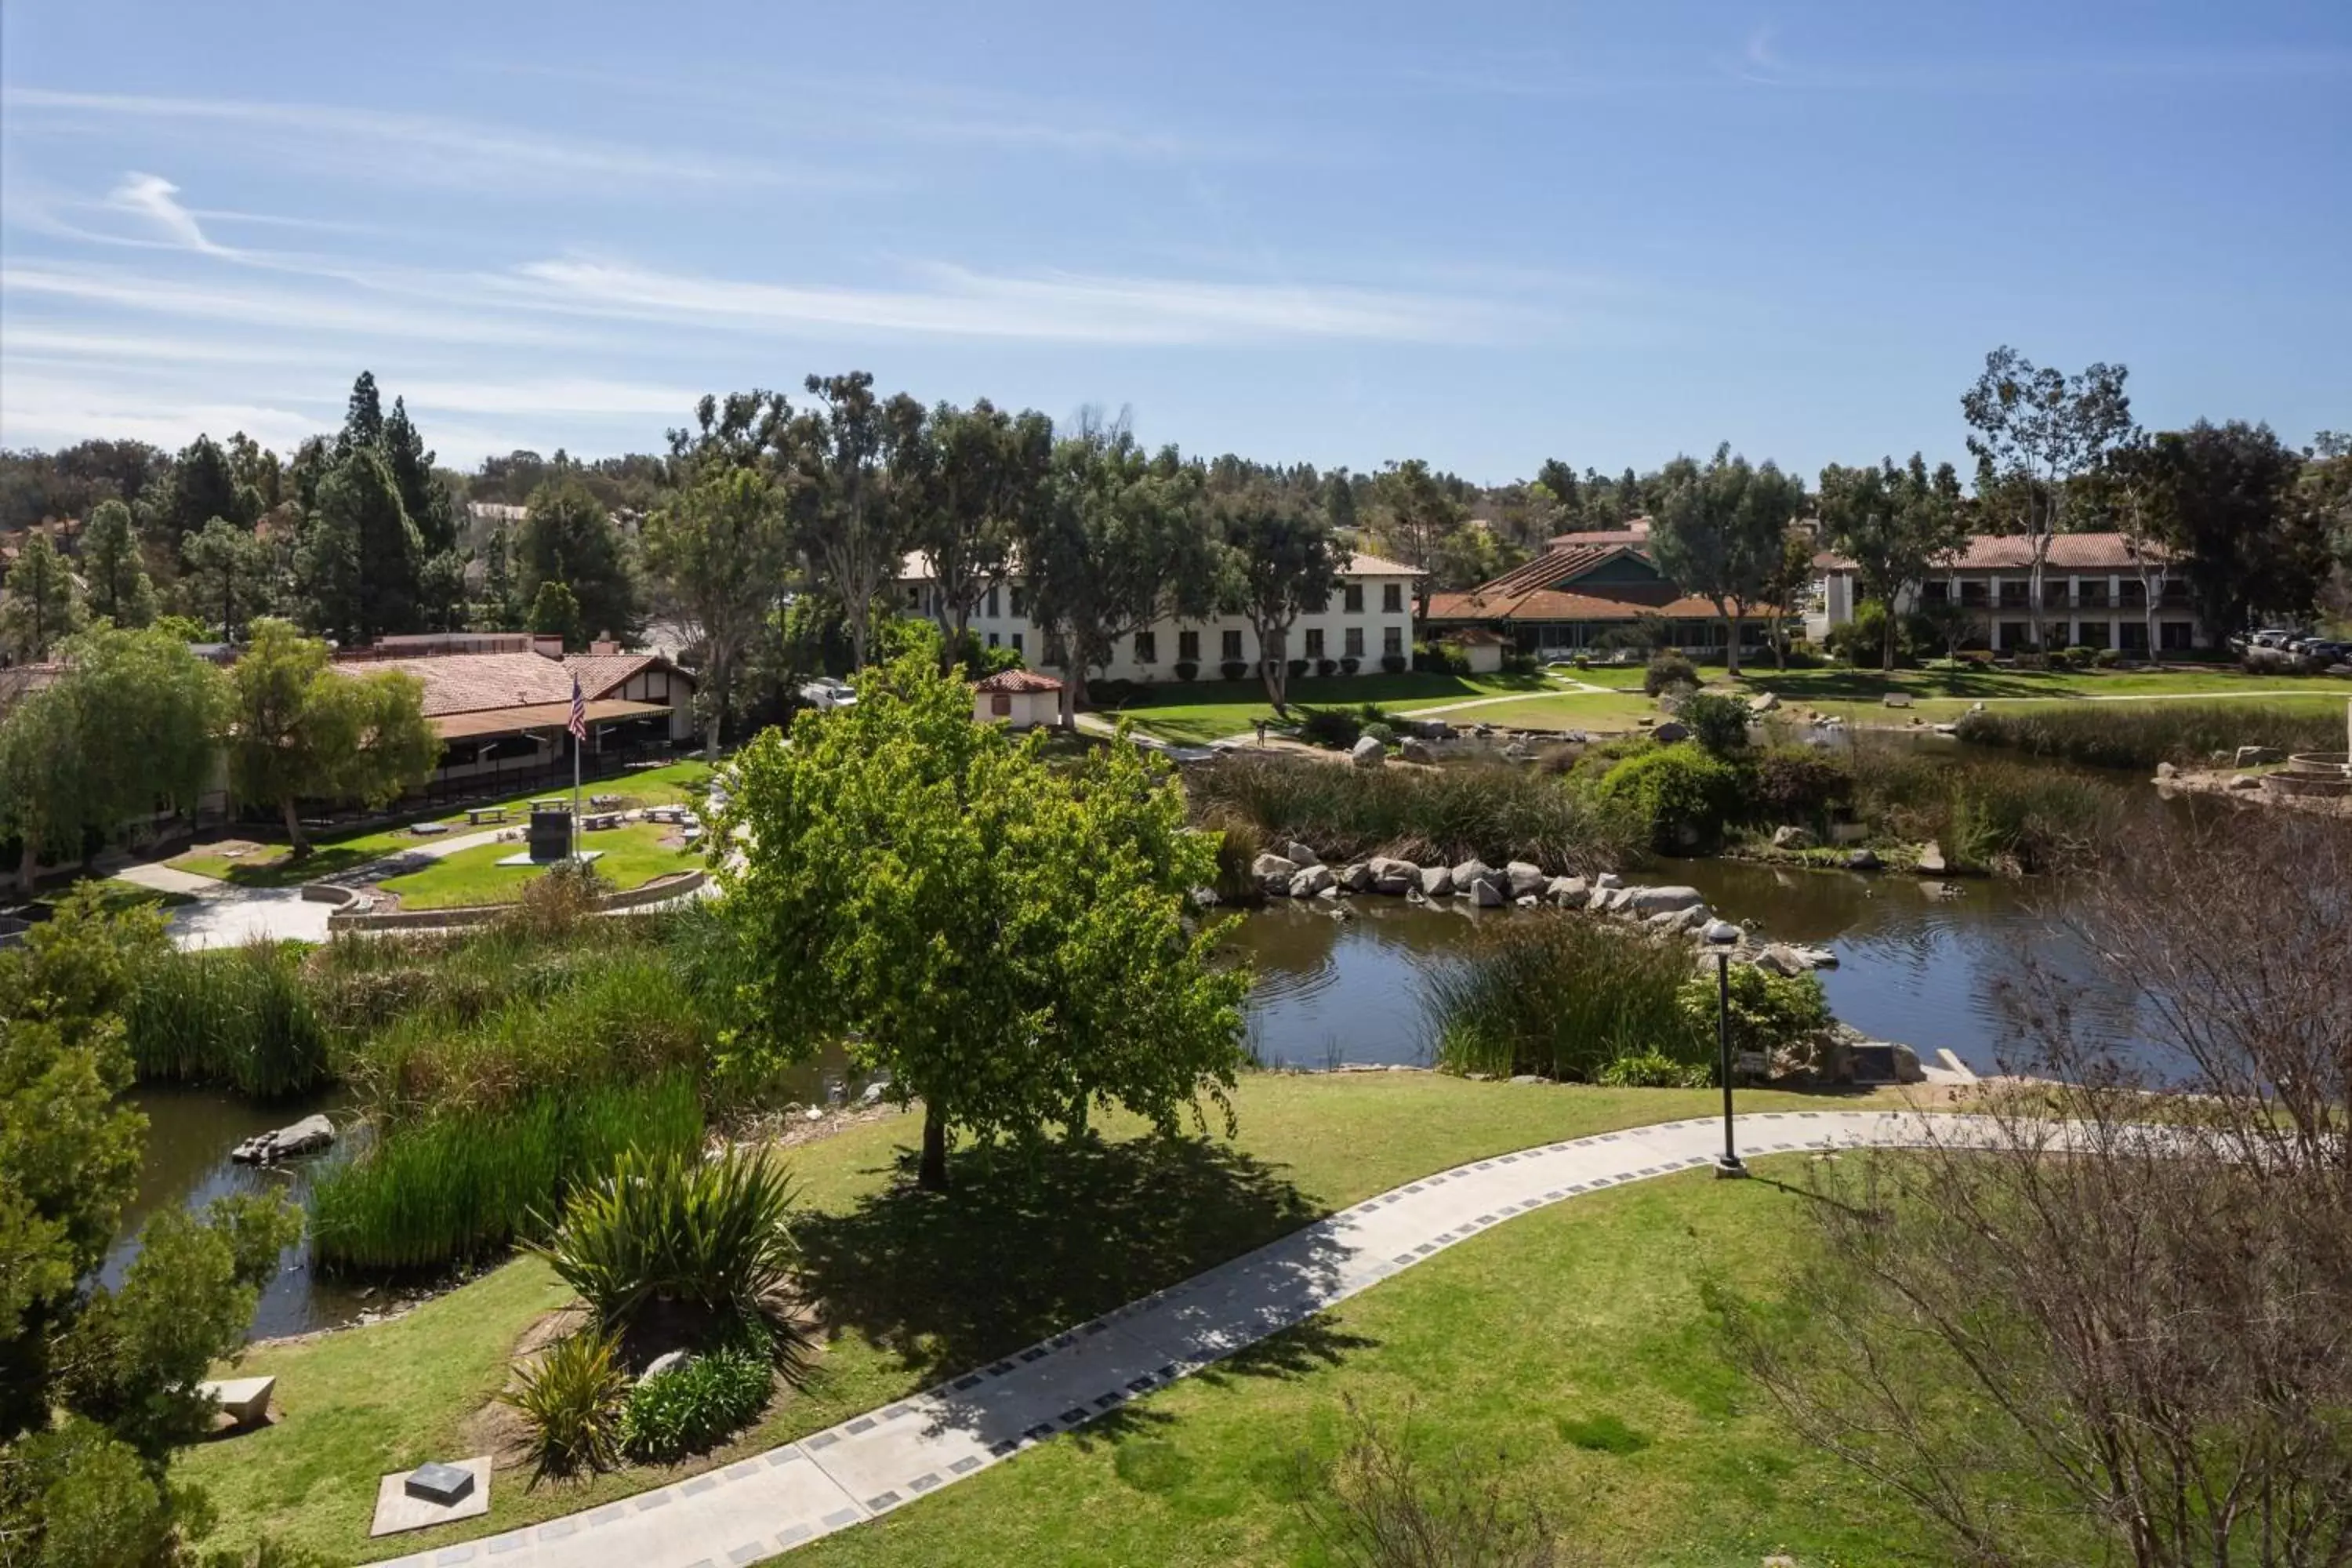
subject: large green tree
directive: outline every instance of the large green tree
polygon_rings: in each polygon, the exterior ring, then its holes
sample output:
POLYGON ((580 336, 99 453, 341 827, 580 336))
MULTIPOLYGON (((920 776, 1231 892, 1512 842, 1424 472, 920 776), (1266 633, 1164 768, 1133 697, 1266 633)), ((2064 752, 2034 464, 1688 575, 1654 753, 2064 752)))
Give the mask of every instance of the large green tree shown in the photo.
POLYGON ((639 595, 634 568, 625 543, 604 506, 576 479, 568 479, 545 484, 532 492, 516 548, 517 595, 522 605, 536 605, 541 584, 553 580, 566 585, 579 607, 584 636, 632 638, 639 625, 639 595))
POLYGON ((259 497, 237 482, 234 463, 219 443, 201 434, 176 455, 168 481, 149 488, 141 504, 141 530, 157 551, 159 563, 168 566, 170 554, 186 535, 201 531, 210 519, 220 516, 248 528, 258 515, 259 497))
POLYGON ((353 444, 324 477, 303 537, 300 571, 313 629, 339 637, 347 646, 362 645, 379 635, 409 632, 420 627, 420 575, 424 562, 423 542, 404 507, 389 465, 378 447, 353 444))
POLYGON ((81 597, 66 558, 56 548, 47 533, 38 531, 27 535, 16 560, 0 584, 0 650, 20 662, 45 658, 54 646, 78 627, 82 618, 81 597))
POLYGON ((136 631, 100 626, 68 641, 59 651, 64 669, 56 680, 16 703, 0 723, 0 827, 19 837, 24 886, 40 857, 78 858, 90 837, 117 840, 160 812, 191 810, 211 777, 223 700, 221 675, 176 637, 160 627, 136 631))
POLYGON ((933 611, 950 657, 964 646, 971 617, 990 589, 1006 581, 1013 568, 1017 538, 1044 500, 1052 463, 1053 434, 1050 420, 1032 410, 1015 416, 982 399, 967 411, 942 404, 931 416, 928 433, 933 458, 926 468, 932 482, 918 517, 913 542, 929 559, 934 593, 933 611))
POLYGON ((1258 481, 1211 499, 1212 524, 1223 548, 1222 606, 1248 619, 1257 640, 1260 672, 1270 700, 1278 713, 1286 714, 1290 632, 1300 614, 1322 608, 1337 584, 1342 552, 1331 537, 1326 513, 1316 496, 1287 486, 1258 481))
POLYGON ((178 608, 194 619, 217 626, 222 640, 235 642, 241 629, 269 606, 275 584, 275 563, 270 546, 252 531, 217 516, 182 542, 184 574, 178 585, 178 608))
POLYGON ((298 803, 306 799, 383 805, 425 782, 437 763, 442 743, 422 710, 422 686, 414 677, 396 670, 338 670, 330 662, 328 647, 284 621, 268 618, 254 623, 249 645, 230 670, 227 746, 232 790, 245 803, 280 809, 294 859, 311 852, 299 817, 298 803))
POLYGON ((855 664, 862 668, 873 646, 873 605, 899 574, 930 478, 926 410, 903 392, 883 400, 875 395, 869 372, 827 376, 808 376, 804 387, 817 402, 789 419, 776 438, 787 479, 785 493, 795 542, 814 570, 844 605, 855 664))
POLYGON ((1468 587, 1475 584, 1456 580, 1454 570, 1461 561, 1459 540, 1467 520, 1467 510, 1422 458, 1389 463, 1374 482, 1376 504, 1370 518, 1373 542, 1381 552, 1423 573, 1415 582, 1417 617, 1426 619, 1430 593, 1443 575, 1448 587, 1468 587))
POLYGON ((1969 534, 1958 478, 1951 465, 1945 463, 1931 474, 1916 452, 1902 468, 1888 457, 1878 467, 1825 467, 1820 477, 1820 516, 1827 546, 1853 562, 1860 596, 1885 606, 1882 669, 1894 669, 1901 599, 1917 589, 1937 562, 1964 548, 1969 534))
POLYGON ((2094 363, 2074 375, 2036 365, 2006 344, 1989 353, 1980 378, 1962 397, 1963 414, 1971 428, 1968 447, 1979 463, 1978 500, 1984 514, 2026 538, 2030 552, 2029 584, 2037 643, 2046 647, 2051 640, 2044 608, 2043 575, 2054 533, 2068 531, 2076 479, 2095 469, 2111 449, 2132 431, 2126 366, 2094 363))
POLYGON ((1072 727, 1087 670, 1108 664, 1116 641, 1169 615, 1198 617, 1213 608, 1219 585, 1217 551, 1206 525, 1200 473, 1181 461, 1173 447, 1148 455, 1123 425, 1087 424, 1055 446, 1045 500, 1029 514, 1017 544, 1031 620, 1042 629, 1065 674, 1060 716, 1065 728, 1072 727))
POLYGON ((737 1047, 760 1061, 805 1060, 830 1045, 891 1074, 892 1093, 924 1103, 921 1184, 943 1189, 950 1134, 1034 1140, 1050 1124, 1083 1129, 1092 1108, 1124 1105, 1169 1132, 1204 1095, 1229 1114, 1247 973, 1213 961, 1213 933, 1189 924, 1190 891, 1214 879, 1214 848, 1188 829, 1180 789, 1161 766, 1122 740, 1070 769, 1048 764, 1038 736, 1016 741, 1001 726, 973 722, 970 687, 919 653, 867 675, 854 708, 796 715, 790 740, 770 730, 740 752, 725 830, 743 828, 741 858, 722 871, 723 910, 758 968, 749 992, 756 1024, 737 1047))
POLYGON ((202 1502, 166 1475, 171 1451, 205 1435, 217 1408, 196 1386, 215 1363, 239 1355, 260 1288, 300 1229, 298 1214, 273 1194, 217 1199, 202 1219, 173 1205, 142 1227, 140 1253, 117 1285, 92 1282, 136 1189, 146 1120, 121 1098, 132 1076, 116 1014, 143 971, 166 954, 161 918, 146 910, 105 914, 93 892, 65 900, 55 919, 34 931, 23 951, 0 954, 0 1562, 147 1568, 188 1562, 184 1548, 207 1520, 202 1502))
POLYGON ((2329 522, 2323 510, 2306 504, 2302 454, 2280 442, 2267 425, 2200 421, 2187 429, 2155 433, 2127 465, 2136 482, 2132 498, 2147 509, 2149 531, 2174 552, 2201 621, 2217 635, 2242 628, 2259 616, 2294 622, 2309 614, 2333 564, 2329 522))
POLYGON ((80 544, 80 559, 89 612, 127 628, 144 626, 152 619, 156 609, 153 588, 142 559, 129 507, 119 500, 108 499, 93 508, 86 521, 80 544))
POLYGON ((1803 485, 1768 460, 1759 468, 1732 454, 1727 442, 1704 468, 1687 468, 1668 488, 1654 515, 1650 544, 1660 571, 1686 592, 1707 598, 1728 623, 1727 668, 1738 676, 1742 629, 1746 615, 1769 604, 1789 525, 1804 507, 1803 485))
POLYGON ((698 477, 646 521, 645 544, 647 567, 701 652, 701 679, 697 696, 703 711, 707 754, 715 760, 742 663, 779 602, 791 552, 782 501, 764 470, 726 466, 698 477))

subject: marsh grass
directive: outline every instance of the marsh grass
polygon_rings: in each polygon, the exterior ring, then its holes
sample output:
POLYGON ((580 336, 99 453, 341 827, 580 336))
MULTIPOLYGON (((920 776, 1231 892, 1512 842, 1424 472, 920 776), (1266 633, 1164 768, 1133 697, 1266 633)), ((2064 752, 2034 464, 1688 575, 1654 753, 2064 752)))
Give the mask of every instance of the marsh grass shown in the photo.
POLYGON ((1454 863, 1475 855, 1497 864, 1516 858, 1556 870, 1588 872, 1622 866, 1640 853, 1646 831, 1624 813, 1571 789, 1545 771, 1496 763, 1466 763, 1430 769, 1362 769, 1295 759, 1241 755, 1188 772, 1185 782, 1195 821, 1227 829, 1244 825, 1269 841, 1300 838, 1334 861, 1384 854, 1421 862, 1454 863))
POLYGON ((519 1238, 540 1236, 573 1186, 608 1171, 626 1150, 685 1157, 700 1146, 703 1110, 692 1079, 681 1072, 653 1083, 545 1091, 509 1114, 452 1113, 384 1132, 362 1152, 320 1173, 310 1190, 310 1226, 315 1258, 326 1268, 376 1271, 434 1269, 488 1256, 519 1238))
POLYGON ((2291 752, 2340 749, 2346 731, 2342 712, 2304 711, 2249 702, 2153 701, 2138 703, 2019 704, 2005 710, 1970 713, 1958 721, 1958 734, 1964 741, 2100 768, 2151 770, 2159 763, 2201 763, 2215 752, 2231 752, 2241 745, 2271 746, 2291 752))
POLYGON ((330 1035, 302 975, 302 952, 298 945, 255 942, 239 948, 163 954, 142 973, 125 1009, 125 1038, 142 1080, 226 1085, 253 1099, 278 1099, 308 1093, 331 1080, 330 1035))
POLYGON ((1677 991, 1691 971, 1687 950, 1571 913, 1546 912, 1486 926, 1460 959, 1433 972, 1426 1004, 1436 1037, 1436 1060, 1444 1069, 1503 1077, 1529 1072, 1565 1080, 1597 1081, 1619 1060, 1661 1057, 1677 1068, 1704 1072, 1715 1054, 1712 1035, 1693 1026, 1677 1005, 1677 991))
POLYGON ((1953 865, 1968 870, 1990 870, 2008 864, 2029 874, 2072 869, 2092 863, 2110 847, 2124 823, 2137 816, 2129 790, 2083 770, 2000 757, 1935 755, 1900 745, 1860 741, 1851 753, 1855 810, 1879 836, 1906 842, 1936 841, 1953 865))

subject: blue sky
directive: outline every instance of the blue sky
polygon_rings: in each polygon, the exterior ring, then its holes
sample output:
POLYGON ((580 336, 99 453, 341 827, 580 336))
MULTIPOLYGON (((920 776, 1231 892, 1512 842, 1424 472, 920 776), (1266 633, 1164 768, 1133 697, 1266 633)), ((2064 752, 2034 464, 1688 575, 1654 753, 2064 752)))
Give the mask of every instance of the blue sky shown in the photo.
POLYGON ((1486 482, 1527 476, 1548 456, 1613 469, 1730 443, 1801 470, 1890 453, 1963 457, 1958 395, 1997 342, 2061 366, 2124 360, 2143 422, 2261 417, 2294 443, 2352 418, 2352 11, 2341 0, 1776 6, 1727 4, 1069 6, 352 5, 11 0, 0 16, 0 445, 245 430, 279 448, 334 422, 357 369, 404 395, 446 462, 521 446, 595 454, 655 447, 700 394, 861 366, 927 400, 986 396, 1054 415, 1128 405, 1147 441, 1361 468, 1415 455, 1486 482))

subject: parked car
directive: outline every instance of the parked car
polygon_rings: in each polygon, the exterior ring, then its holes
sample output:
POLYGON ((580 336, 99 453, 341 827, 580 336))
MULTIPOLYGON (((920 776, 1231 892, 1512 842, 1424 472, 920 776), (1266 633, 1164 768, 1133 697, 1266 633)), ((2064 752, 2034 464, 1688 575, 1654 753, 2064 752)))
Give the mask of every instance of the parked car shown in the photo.
POLYGON ((2253 646, 2278 648, 2284 648, 2288 642, 2301 635, 2290 628, 2264 628, 2253 633, 2251 640, 2253 646))
POLYGON ((800 686, 798 694, 803 701, 821 711, 854 706, 856 700, 855 689, 846 680, 828 676, 820 676, 800 686))

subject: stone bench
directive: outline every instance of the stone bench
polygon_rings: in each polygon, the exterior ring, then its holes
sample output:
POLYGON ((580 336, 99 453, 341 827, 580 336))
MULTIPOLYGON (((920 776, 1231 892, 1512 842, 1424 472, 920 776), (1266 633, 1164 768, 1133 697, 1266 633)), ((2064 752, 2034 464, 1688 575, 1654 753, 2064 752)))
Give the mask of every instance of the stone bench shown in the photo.
POLYGON ((198 1393, 210 1395, 222 1411, 240 1428, 259 1425, 266 1421, 275 1384, 274 1375, 203 1382, 197 1385, 198 1393))

